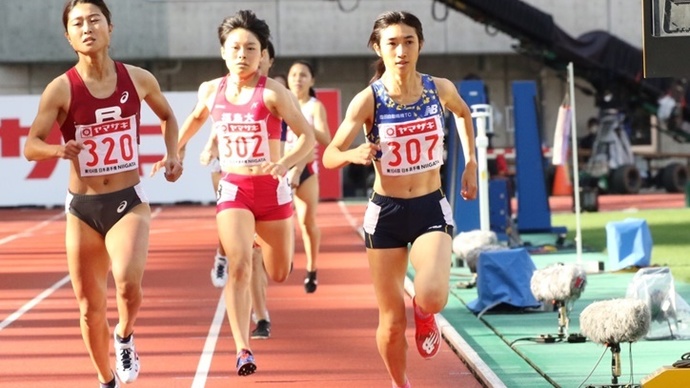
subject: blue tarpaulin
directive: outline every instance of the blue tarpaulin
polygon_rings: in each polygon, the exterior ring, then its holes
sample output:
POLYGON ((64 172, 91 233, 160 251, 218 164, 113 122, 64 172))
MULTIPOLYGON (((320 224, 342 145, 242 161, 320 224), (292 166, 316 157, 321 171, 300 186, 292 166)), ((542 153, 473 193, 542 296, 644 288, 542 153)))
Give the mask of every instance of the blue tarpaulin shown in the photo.
POLYGON ((524 248, 482 252, 479 256, 477 267, 477 284, 478 298, 468 303, 467 307, 474 313, 480 315, 493 309, 499 309, 503 307, 509 307, 513 310, 527 308, 537 308, 541 305, 532 294, 530 286, 532 276, 536 267, 529 254, 524 248))
POLYGON ((607 243, 607 248, 609 259, 609 270, 618 270, 633 266, 642 267, 650 266, 652 246, 652 237, 647 222, 643 219, 629 218, 622 221, 615 221, 607 223, 606 227, 607 243))

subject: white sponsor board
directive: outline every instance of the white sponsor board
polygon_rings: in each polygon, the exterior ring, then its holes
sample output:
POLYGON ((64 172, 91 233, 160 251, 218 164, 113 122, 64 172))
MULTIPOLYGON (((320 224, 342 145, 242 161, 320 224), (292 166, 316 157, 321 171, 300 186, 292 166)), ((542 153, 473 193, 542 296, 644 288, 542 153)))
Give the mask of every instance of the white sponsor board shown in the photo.
MULTIPOLYGON (((28 162, 23 155, 23 149, 29 129, 38 109, 40 95, 28 96, 0 96, 0 207, 29 206, 64 206, 67 189, 69 170, 69 161, 61 159, 56 159, 39 162, 28 162)), ((210 168, 199 163, 199 155, 209 135, 211 126, 209 119, 187 146, 182 177, 175 184, 166 181, 161 171, 153 177, 149 176, 153 161, 161 159, 165 152, 165 145, 160 129, 160 121, 142 100, 140 147, 139 151, 141 163, 141 181, 147 196, 152 203, 173 203, 189 201, 207 203, 214 202, 215 197, 210 177, 210 168)), ((180 126, 196 103, 197 96, 196 92, 168 92, 164 94, 170 103, 180 126)), ((62 142, 62 136, 55 126, 48 141, 55 143, 62 142)))

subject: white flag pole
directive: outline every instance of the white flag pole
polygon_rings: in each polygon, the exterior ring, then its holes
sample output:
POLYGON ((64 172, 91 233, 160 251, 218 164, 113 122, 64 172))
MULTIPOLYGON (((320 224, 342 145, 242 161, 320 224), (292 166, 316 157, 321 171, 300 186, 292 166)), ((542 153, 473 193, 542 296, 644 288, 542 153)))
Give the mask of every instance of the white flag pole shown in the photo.
POLYGON ((568 65, 568 74, 570 101, 571 117, 571 142, 572 158, 573 172, 575 212, 576 222, 576 234, 575 238, 576 246, 576 252, 577 264, 582 265, 582 244, 581 225, 580 186, 579 175, 578 150, 575 101, 574 72, 574 66, 571 61, 568 65))

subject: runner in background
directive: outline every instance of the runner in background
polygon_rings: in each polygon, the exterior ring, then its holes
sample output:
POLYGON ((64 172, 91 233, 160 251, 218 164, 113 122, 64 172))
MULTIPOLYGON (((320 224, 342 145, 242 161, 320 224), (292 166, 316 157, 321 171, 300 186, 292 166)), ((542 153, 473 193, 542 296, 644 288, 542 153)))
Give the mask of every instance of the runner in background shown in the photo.
POLYGON ((294 227, 292 223, 292 201, 290 189, 285 178, 290 166, 295 165, 313 150, 314 132, 293 102, 290 92, 277 82, 261 74, 258 68, 270 37, 269 26, 251 11, 243 10, 223 20, 218 29, 222 57, 229 71, 227 76, 203 82, 199 88, 197 104, 182 126, 178 147, 183 147, 211 116, 213 123, 212 129, 218 143, 220 163, 223 175, 218 188, 217 212, 218 234, 228 259, 228 282, 224 289, 227 312, 237 353, 236 374, 243 376, 254 373, 256 369, 255 359, 249 345, 249 334, 251 307, 250 281, 252 270, 252 246, 256 236, 264 257, 264 265, 268 276, 276 282, 286 281, 294 255, 294 227), (282 117, 300 136, 297 146, 283 156, 279 122, 282 117))
POLYGON ((287 79, 285 75, 283 74, 277 74, 272 78, 287 88, 288 86, 287 79))
POLYGON ((28 135, 24 151, 25 157, 31 161, 59 158, 70 160, 68 192, 66 202, 66 253, 72 287, 79 305, 81 333, 102 387, 119 387, 119 380, 129 384, 137 379, 140 369, 140 362, 134 343, 134 326, 142 301, 142 283, 149 242, 150 207, 140 184, 138 149, 141 100, 145 101, 160 120, 167 153, 159 165, 165 168, 165 178, 172 183, 180 177, 183 169, 177 158, 177 121, 154 76, 146 70, 114 61, 108 53, 113 29, 110 12, 103 0, 73 0, 66 3, 63 10, 63 23, 66 38, 78 57, 76 65, 49 83, 42 95, 37 114, 28 135), (113 333, 116 359, 116 373, 112 372, 110 360, 110 331, 107 319, 107 278, 111 268, 116 290, 118 321, 113 333), (60 127, 65 144, 55 145, 45 142, 56 121, 60 127))
MULTIPOLYGON (((307 272, 304 281, 305 292, 312 293, 317 290, 317 259, 319 251, 321 233, 316 221, 317 208, 319 201, 318 161, 316 159, 318 152, 315 148, 313 153, 292 168, 288 174, 288 179, 294 191, 293 199, 307 259, 306 268, 307 272)), ((324 105, 317 98, 313 88, 315 83, 313 67, 307 61, 295 61, 288 71, 288 86, 299 102, 301 110, 308 122, 313 126, 316 142, 325 147, 330 143, 331 137, 324 105)), ((292 149, 297 138, 290 128, 286 126, 285 145, 286 150, 292 149)))
POLYGON ((414 283, 413 313, 416 328, 415 339, 418 351, 425 358, 436 356, 442 340, 433 315, 443 309, 448 299, 453 227, 452 211, 441 187, 440 168, 443 162, 443 108, 454 114, 466 162, 460 185, 460 194, 466 199, 474 199, 477 193, 474 133, 470 111, 451 81, 416 72, 416 64, 424 41, 421 23, 417 17, 407 12, 386 12, 376 19, 368 44, 380 58, 376 61, 376 73, 369 86, 354 97, 332 142, 326 149, 322 160, 326 168, 339 168, 351 163, 366 165, 375 164, 375 178, 372 195, 366 209, 363 224, 369 264, 379 308, 379 323, 376 336, 379 352, 396 387, 411 387, 406 372, 406 312, 404 298, 404 283, 409 261, 415 270, 414 283), (367 141, 354 149, 349 148, 364 125, 367 141))

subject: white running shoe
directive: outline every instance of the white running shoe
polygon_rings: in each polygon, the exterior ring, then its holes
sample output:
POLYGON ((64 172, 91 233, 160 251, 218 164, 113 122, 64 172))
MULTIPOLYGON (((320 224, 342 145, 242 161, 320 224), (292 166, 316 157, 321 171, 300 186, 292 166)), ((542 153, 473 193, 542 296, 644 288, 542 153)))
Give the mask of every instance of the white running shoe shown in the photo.
POLYGON ((228 278, 227 267, 228 267, 227 258, 216 254, 214 261, 214 265, 212 269, 210 274, 212 283, 216 288, 221 288, 225 287, 228 278))
POLYGON ((119 323, 115 329, 113 337, 114 337, 114 344, 116 359, 116 373, 120 381, 126 384, 134 382, 137 378, 140 370, 140 361, 134 345, 134 334, 131 335, 128 342, 124 343, 119 340, 117 334, 119 323))

